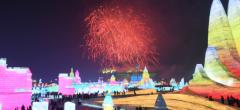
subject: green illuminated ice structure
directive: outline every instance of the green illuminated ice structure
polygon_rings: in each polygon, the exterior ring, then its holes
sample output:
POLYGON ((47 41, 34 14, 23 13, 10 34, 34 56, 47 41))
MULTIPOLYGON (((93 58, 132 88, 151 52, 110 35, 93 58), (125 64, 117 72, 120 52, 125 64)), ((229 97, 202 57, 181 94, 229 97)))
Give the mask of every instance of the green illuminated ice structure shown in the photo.
POLYGON ((195 68, 194 74, 193 75, 193 79, 188 83, 193 84, 213 84, 213 81, 212 81, 208 78, 206 73, 204 69, 202 64, 197 64, 195 68))

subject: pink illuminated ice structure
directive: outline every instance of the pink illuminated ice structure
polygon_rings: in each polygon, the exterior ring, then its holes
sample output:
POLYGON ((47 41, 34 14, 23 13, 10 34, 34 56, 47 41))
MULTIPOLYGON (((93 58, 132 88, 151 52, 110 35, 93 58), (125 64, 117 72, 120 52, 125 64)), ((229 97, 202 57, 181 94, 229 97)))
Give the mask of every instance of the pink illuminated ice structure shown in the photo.
POLYGON ((59 83, 59 91, 58 92, 63 94, 64 95, 70 95, 74 94, 75 89, 73 87, 73 80, 75 80, 71 77, 69 77, 67 73, 60 73, 59 76, 58 85, 59 83))
POLYGON ((2 104, 2 110, 14 110, 15 107, 21 107, 22 105, 29 106, 31 103, 31 95, 32 81, 32 77, 31 79, 32 74, 29 68, 11 67, 7 67, 6 59, 2 59, 4 58, 0 59, 0 104, 2 104))
POLYGON ((71 95, 75 93, 74 83, 75 84, 81 84, 81 78, 80 78, 78 70, 76 70, 75 75, 74 77, 73 68, 71 68, 71 72, 69 73, 69 77, 67 73, 60 73, 59 76, 59 83, 58 81, 59 87, 59 93, 62 93, 64 95, 71 95))
POLYGON ((116 78, 113 74, 110 79, 110 82, 108 82, 112 85, 117 85, 117 83, 116 78))
POLYGON ((75 83, 77 84, 81 84, 81 79, 79 75, 79 71, 77 70, 76 69, 75 76, 75 83))

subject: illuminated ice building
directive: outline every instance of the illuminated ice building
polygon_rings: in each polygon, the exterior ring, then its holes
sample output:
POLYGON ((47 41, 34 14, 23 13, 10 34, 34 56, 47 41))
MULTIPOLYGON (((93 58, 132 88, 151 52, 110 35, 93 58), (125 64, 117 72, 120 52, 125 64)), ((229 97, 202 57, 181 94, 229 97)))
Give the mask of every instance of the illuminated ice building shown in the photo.
POLYGON ((2 106, 2 110, 14 110, 15 107, 20 107, 23 105, 27 106, 31 105, 31 97, 32 91, 31 93, 32 85, 32 74, 29 68, 15 67, 7 67, 7 64, 6 59, 0 59, 0 105, 2 106))
POLYGON ((153 81, 150 77, 148 70, 147 71, 146 65, 143 71, 142 78, 138 83, 139 88, 145 89, 154 88, 155 88, 155 85, 153 81))
POLYGON ((142 76, 137 74, 132 74, 131 77, 131 82, 134 82, 132 83, 137 82, 138 82, 142 80, 142 76))
POLYGON ((198 84, 200 83, 205 84, 216 83, 227 86, 234 87, 240 87, 240 79, 239 81, 240 75, 240 0, 229 0, 228 11, 228 16, 226 13, 220 1, 221 0, 213 0, 213 2, 211 8, 209 22, 208 43, 208 47, 206 51, 205 60, 205 64, 203 68, 201 64, 200 64, 196 66, 195 72, 193 76, 193 80, 190 81, 191 84, 197 83, 198 84))
POLYGON ((73 68, 71 68, 71 72, 69 73, 69 77, 67 73, 60 73, 58 77, 59 77, 58 83, 59 85, 59 90, 58 92, 63 94, 64 95, 71 95, 75 93, 74 83, 75 84, 80 84, 81 82, 81 78, 80 78, 78 70, 75 72, 75 77, 74 75, 73 68))

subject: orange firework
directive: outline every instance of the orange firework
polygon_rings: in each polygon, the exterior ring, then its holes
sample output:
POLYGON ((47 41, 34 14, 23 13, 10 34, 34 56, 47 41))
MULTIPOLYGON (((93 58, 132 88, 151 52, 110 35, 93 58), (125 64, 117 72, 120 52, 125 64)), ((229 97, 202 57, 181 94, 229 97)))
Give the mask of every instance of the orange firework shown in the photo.
POLYGON ((88 32, 85 38, 86 41, 86 45, 90 58, 96 61, 100 61, 101 64, 105 66, 133 65, 138 64, 143 65, 156 64, 158 63, 157 56, 157 51, 154 45, 155 40, 152 34, 150 29, 144 21, 142 17, 135 13, 133 9, 129 7, 127 8, 121 8, 117 5, 113 5, 109 6, 101 6, 91 12, 89 16, 84 20, 87 22, 88 32))

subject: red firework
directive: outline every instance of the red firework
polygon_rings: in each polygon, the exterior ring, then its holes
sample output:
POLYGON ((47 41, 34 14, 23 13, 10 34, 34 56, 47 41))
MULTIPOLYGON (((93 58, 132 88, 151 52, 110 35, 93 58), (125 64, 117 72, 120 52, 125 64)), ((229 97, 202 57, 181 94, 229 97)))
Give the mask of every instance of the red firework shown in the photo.
POLYGON ((86 40, 86 45, 90 58, 96 61, 100 61, 101 64, 105 66, 133 65, 138 64, 143 65, 156 64, 158 63, 157 56, 156 48, 154 44, 155 39, 153 37, 150 29, 144 21, 142 17, 135 13, 132 8, 121 8, 115 5, 111 5, 112 7, 107 6, 103 6, 99 7, 90 13, 90 15, 84 20, 87 22, 88 32, 85 38, 86 40))

